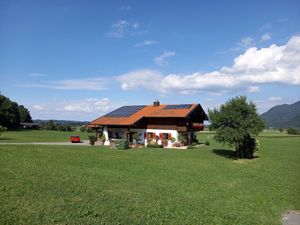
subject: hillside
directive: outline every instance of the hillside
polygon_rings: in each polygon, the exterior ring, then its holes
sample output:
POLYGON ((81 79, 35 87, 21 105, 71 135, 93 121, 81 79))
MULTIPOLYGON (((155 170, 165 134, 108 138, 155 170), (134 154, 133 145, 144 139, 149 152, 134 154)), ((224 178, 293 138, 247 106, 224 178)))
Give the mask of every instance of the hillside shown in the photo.
POLYGON ((300 128, 300 101, 297 102, 289 105, 288 104, 278 105, 272 108, 266 112, 261 115, 261 117, 265 120, 267 127, 278 128, 300 128))

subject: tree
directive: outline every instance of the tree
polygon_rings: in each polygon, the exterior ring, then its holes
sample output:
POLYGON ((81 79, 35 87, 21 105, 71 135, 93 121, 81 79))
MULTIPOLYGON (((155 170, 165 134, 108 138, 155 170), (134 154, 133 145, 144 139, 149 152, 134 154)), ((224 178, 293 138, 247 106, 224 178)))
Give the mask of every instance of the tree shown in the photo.
POLYGON ((3 95, 0 95, 0 125, 1 125, 8 128, 15 128, 19 127, 20 123, 20 113, 18 108, 18 104, 15 102, 9 101, 11 100, 3 95))
POLYGON ((19 109, 20 117, 20 122, 23 123, 30 123, 32 122, 32 118, 31 118, 29 110, 22 105, 21 105, 17 108, 19 109))
POLYGON ((264 129, 264 123, 260 116, 257 113, 255 104, 251 102, 248 103, 245 96, 239 96, 230 100, 221 106, 219 110, 217 109, 209 110, 210 126, 210 130, 216 131, 215 139, 219 142, 224 144, 226 143, 230 145, 235 147, 236 153, 237 158, 253 158, 254 151, 257 144, 255 137, 264 129))

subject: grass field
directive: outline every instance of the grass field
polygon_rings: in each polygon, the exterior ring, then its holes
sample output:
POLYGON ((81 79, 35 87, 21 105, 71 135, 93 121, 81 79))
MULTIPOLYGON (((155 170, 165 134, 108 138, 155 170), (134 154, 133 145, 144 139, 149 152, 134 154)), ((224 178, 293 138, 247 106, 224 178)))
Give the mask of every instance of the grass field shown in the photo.
POLYGON ((153 149, 129 150, 123 151, 110 149, 103 147, 41 146, 0 146, 0 224, 223 224, 252 224, 281 224, 281 214, 288 209, 300 209, 300 138, 292 136, 262 135, 261 140, 261 151, 258 158, 254 160, 233 160, 231 150, 214 142, 211 134, 201 134, 200 139, 210 139, 210 145, 191 150, 153 149))
POLYGON ((69 141, 70 136, 73 135, 80 135, 81 139, 86 140, 88 140, 88 135, 94 135, 78 131, 70 132, 59 131, 43 130, 17 130, 15 131, 7 131, 3 133, 0 137, 0 143, 3 142, 62 142, 69 141))

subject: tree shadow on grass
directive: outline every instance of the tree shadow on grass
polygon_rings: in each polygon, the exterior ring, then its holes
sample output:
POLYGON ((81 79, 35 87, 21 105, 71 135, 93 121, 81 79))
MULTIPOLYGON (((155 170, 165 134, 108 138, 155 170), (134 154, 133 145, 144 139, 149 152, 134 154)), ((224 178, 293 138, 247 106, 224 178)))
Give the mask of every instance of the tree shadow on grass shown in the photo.
POLYGON ((6 137, 0 137, 0 141, 6 141, 11 140, 15 140, 17 139, 6 137))
POLYGON ((235 156, 235 151, 228 149, 213 149, 212 152, 217 155, 221 156, 225 158, 233 159, 237 159, 236 154, 235 156))

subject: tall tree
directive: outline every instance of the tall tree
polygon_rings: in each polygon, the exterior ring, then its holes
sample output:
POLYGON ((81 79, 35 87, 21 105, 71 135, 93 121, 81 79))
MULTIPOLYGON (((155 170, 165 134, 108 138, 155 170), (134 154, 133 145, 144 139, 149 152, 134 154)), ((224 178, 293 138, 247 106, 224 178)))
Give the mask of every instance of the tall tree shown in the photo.
POLYGON ((31 118, 29 110, 22 105, 21 105, 17 108, 19 108, 20 116, 20 122, 23 123, 27 122, 30 123, 32 122, 32 118, 31 118))
POLYGON ((18 106, 19 105, 15 102, 9 101, 11 100, 3 95, 0 95, 0 125, 1 125, 8 128, 17 128, 20 124, 20 114, 18 106))
POLYGON ((210 130, 216 131, 215 139, 221 143, 226 143, 230 145, 235 147, 236 152, 236 156, 240 158, 246 157, 247 158, 252 158, 255 148, 256 143, 254 137, 258 135, 264 128, 264 122, 257 113, 255 104, 251 102, 248 103, 245 96, 239 96, 230 100, 221 106, 219 110, 217 109, 209 110, 210 126, 210 130))

